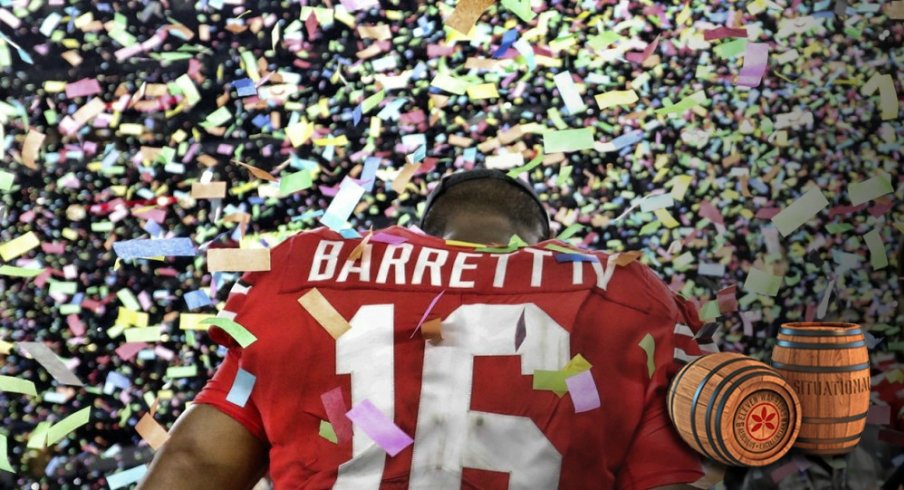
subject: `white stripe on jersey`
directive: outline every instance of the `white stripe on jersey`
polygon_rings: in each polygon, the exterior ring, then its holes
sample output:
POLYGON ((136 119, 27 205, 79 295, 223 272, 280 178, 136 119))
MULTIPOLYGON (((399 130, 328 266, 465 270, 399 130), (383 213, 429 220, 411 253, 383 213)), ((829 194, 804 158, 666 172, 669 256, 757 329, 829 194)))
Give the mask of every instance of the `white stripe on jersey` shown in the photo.
POLYGON ((693 338, 695 335, 689 326, 681 323, 676 323, 674 331, 674 334, 679 335, 684 335, 693 338))

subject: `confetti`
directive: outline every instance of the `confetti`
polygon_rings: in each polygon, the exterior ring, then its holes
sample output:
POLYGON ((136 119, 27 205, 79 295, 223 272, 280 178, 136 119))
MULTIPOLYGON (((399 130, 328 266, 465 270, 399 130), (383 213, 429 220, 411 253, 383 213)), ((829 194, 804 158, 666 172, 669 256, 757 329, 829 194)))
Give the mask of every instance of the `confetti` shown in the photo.
POLYGON ((351 327, 347 320, 339 314, 320 292, 317 288, 313 288, 309 291, 297 299, 299 303, 334 339, 338 339, 341 335, 350 329, 351 327))
POLYGON ((852 204, 856 206, 878 198, 884 195, 894 192, 891 182, 887 175, 878 175, 864 181, 857 182, 853 182, 848 185, 848 195, 852 204))
POLYGON ((213 325, 223 330, 233 338, 242 348, 246 348, 258 339, 243 326, 228 318, 218 317, 205 318, 199 322, 202 325, 213 325))
POLYGON ((648 376, 651 379, 656 368, 655 361, 655 339, 648 332, 641 340, 638 345, 644 352, 646 356, 646 361, 648 376))
POLYGON ((814 188, 807 192, 797 200, 771 219, 781 234, 786 237, 815 216, 830 204, 820 189, 814 188))
POLYGON ((189 238, 174 238, 172 239, 138 239, 113 242, 113 248, 120 259, 146 258, 160 256, 196 256, 197 252, 189 238))
POLYGON ((544 153, 548 154, 551 153, 576 151, 588 149, 594 147, 593 132, 592 128, 585 128, 581 129, 575 129, 552 131, 543 134, 544 153))
POLYGON ((344 444, 351 441, 353 435, 352 424, 346 415, 348 409, 343 397, 341 389, 337 387, 321 395, 321 400, 327 415, 332 430, 334 431, 336 438, 335 442, 344 444))
POLYGON ((256 376, 240 368, 236 372, 235 378, 226 399, 229 402, 241 407, 245 406, 250 396, 256 381, 256 376))
POLYGON ((46 446, 51 446, 82 426, 88 423, 90 419, 90 415, 91 407, 86 407, 70 415, 48 428, 46 446))
POLYGON ((748 274, 743 288, 748 291, 769 296, 775 296, 778 292, 784 279, 780 276, 774 275, 756 268, 751 268, 748 274))
POLYGON ((35 233, 30 231, 27 233, 22 235, 17 238, 4 243, 0 245, 0 257, 5 261, 9 261, 27 253, 40 245, 40 241, 35 233))
POLYGON ((55 353, 42 342, 20 342, 16 345, 29 355, 49 372, 55 380, 64 385, 79 386, 84 386, 83 382, 60 360, 55 353))
POLYGON ((207 251, 207 263, 208 271, 212 272, 225 271, 270 271, 270 250, 258 248, 252 249, 218 248, 212 248, 207 251))
POLYGON ((565 379, 574 407, 576 413, 580 413, 592 410, 601 406, 599 395, 591 371, 588 370, 565 379))
POLYGON ((356 405, 346 414, 355 426, 359 428, 378 445, 386 451, 390 456, 394 456, 413 443, 413 439, 396 426, 387 416, 369 401, 365 399, 356 405))

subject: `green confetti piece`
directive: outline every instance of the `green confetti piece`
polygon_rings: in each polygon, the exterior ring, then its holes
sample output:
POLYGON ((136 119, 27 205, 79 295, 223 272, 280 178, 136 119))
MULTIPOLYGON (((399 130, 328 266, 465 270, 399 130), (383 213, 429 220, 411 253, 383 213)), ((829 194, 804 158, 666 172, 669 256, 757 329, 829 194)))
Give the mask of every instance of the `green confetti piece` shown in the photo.
POLYGON ((8 192, 12 187, 12 185, 15 179, 15 175, 11 173, 3 171, 0 171, 0 191, 4 192, 8 192))
POLYGON ((7 436, 0 433, 0 470, 6 471, 11 473, 15 473, 15 472, 8 458, 7 445, 7 436))
POLYGON ((744 290, 769 296, 774 296, 778 293, 783 281, 783 276, 777 276, 755 268, 751 268, 749 272, 744 285, 744 290))
POLYGON ((339 443, 333 427, 330 422, 324 420, 320 420, 319 435, 325 439, 335 444, 339 443))
POLYGON ((25 277, 27 278, 34 277, 42 273, 45 269, 41 268, 25 268, 13 266, 3 265, 0 268, 0 275, 14 277, 25 277))
POLYGON ((531 10, 530 0, 502 0, 502 6, 514 13, 524 22, 530 22, 537 14, 531 10))
POLYGON ((27 443, 27 448, 38 449, 46 447, 47 433, 52 424, 47 421, 41 421, 34 429, 29 436, 27 443))
POLYGON ((715 47, 713 50, 716 55, 722 58, 731 58, 737 56, 742 53, 745 52, 748 41, 747 39, 737 39, 732 41, 726 42, 715 47))
POLYGON ((76 282, 66 281, 49 281, 49 294, 56 294, 71 295, 76 293, 78 284, 76 282))
POLYGON ((144 342, 156 342, 160 340, 162 332, 160 327, 140 327, 138 328, 128 328, 123 331, 127 343, 144 342))
POLYGON ((91 407, 86 407, 65 418, 48 429, 47 434, 47 445, 49 446, 54 444, 68 435, 80 427, 88 423, 90 419, 90 413, 91 407))
POLYGON ((200 125, 205 128, 211 128, 221 126, 232 119, 232 113, 225 107, 221 107, 208 115, 204 122, 200 125))
POLYGON ((705 303, 700 310, 700 318, 703 320, 710 320, 718 318, 721 314, 717 300, 713 300, 705 303))
POLYGON ((121 302, 126 309, 134 311, 140 311, 141 309, 140 305, 137 299, 130 289, 120 289, 116 294, 117 297, 121 302))
POLYGON ((582 224, 578 223, 574 223, 562 231, 556 238, 563 241, 567 240, 585 228, 582 224))
POLYGON ((508 172, 508 177, 516 178, 522 174, 528 172, 532 170, 541 164, 543 160, 543 156, 541 153, 528 163, 520 167, 513 169, 508 172))
POLYGON ((232 320, 227 318, 218 317, 206 318, 199 323, 204 324, 208 324, 215 325, 228 333, 244 349, 257 340, 255 336, 251 333, 243 326, 232 320))
POLYGON ((31 381, 15 377, 0 375, 0 391, 18 393, 33 396, 37 396, 35 384, 31 381))
POLYGON ((593 128, 582 128, 580 129, 569 129, 554 131, 549 131, 543 134, 544 153, 548 154, 552 153, 578 151, 593 148, 594 144, 593 133, 593 128))
POLYGON ((835 234, 840 233, 844 233, 855 228, 849 223, 837 224, 833 223, 826 225, 826 230, 830 233, 835 234))
POLYGON ((648 376, 651 379, 655 370, 655 339, 648 332, 641 340, 638 345, 646 353, 648 376))
POLYGON ((781 234, 786 237, 813 218, 821 211, 829 205, 829 202, 819 188, 813 188, 772 218, 772 221, 781 234))
POLYGON ((381 90, 376 93, 365 99, 362 103, 362 114, 366 114, 383 101, 385 97, 385 90, 381 90))
POLYGON ((533 373, 533 390, 539 390, 552 391, 561 398, 567 391, 567 385, 565 381, 570 374, 562 370, 551 371, 549 370, 535 370, 533 373))
POLYGON ((852 205, 859 205, 887 194, 894 192, 889 175, 883 174, 871 178, 865 181, 849 183, 848 188, 848 196, 852 205))
POLYGON ((188 366, 177 366, 169 367, 166 372, 165 377, 170 379, 192 377, 197 376, 198 370, 196 365, 192 365, 188 366))
POLYGON ((313 186, 313 181, 310 172, 307 170, 301 170, 301 171, 290 174, 281 178, 279 183, 281 196, 286 196, 298 191, 307 189, 313 186))

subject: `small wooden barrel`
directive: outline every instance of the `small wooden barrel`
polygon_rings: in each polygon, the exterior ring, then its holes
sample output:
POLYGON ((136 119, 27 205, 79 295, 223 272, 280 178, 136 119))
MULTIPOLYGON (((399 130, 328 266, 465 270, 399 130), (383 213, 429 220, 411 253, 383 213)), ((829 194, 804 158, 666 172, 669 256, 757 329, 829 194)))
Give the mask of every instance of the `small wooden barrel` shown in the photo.
POLYGON ((682 368, 671 383, 667 398, 669 416, 682 438, 693 448, 705 456, 727 465, 746 466, 764 466, 778 460, 792 447, 801 423, 801 415, 799 401, 790 386, 769 366, 744 355, 733 353, 717 353, 700 357, 682 368))
POLYGON ((858 444, 865 425, 869 405, 870 385, 869 355, 860 325, 845 323, 824 323, 804 322, 783 324, 777 337, 778 342, 772 353, 772 365, 792 386, 800 399, 803 416, 801 430, 795 447, 812 454, 828 455, 848 453, 858 444))

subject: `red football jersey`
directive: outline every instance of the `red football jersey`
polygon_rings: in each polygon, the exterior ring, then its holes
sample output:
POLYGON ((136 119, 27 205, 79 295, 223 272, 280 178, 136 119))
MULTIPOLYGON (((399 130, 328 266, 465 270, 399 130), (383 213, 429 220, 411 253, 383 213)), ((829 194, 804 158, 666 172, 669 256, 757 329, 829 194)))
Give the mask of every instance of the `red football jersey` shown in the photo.
POLYGON ((568 245, 552 239, 511 253, 482 252, 399 227, 390 227, 361 247, 360 258, 348 260, 361 239, 346 239, 326 228, 298 234, 271 250, 271 271, 245 273, 232 289, 221 315, 233 319, 258 338, 244 349, 220 328, 211 329, 211 338, 230 349, 227 358, 195 401, 214 406, 237 420, 270 446, 270 475, 278 489, 477 488, 548 489, 612 488, 639 489, 698 480, 703 475, 697 455, 680 439, 667 417, 665 398, 668 383, 683 360, 702 354, 692 335, 701 326, 693 307, 670 290, 650 269, 637 262, 616 267, 605 253, 564 254, 560 248, 568 245), (352 436, 335 443, 319 435, 322 422, 330 419, 321 395, 339 387, 345 410, 371 404, 414 441, 392 457, 356 425, 352 436), (556 377, 577 354, 586 360, 600 406, 593 408, 593 393, 574 394, 538 382, 556 377), (334 338, 298 300, 315 287, 352 328, 334 338), (249 400, 226 400, 240 368, 255 377, 249 400), (427 340, 415 330, 433 300, 429 318, 439 318, 442 339, 427 340))

